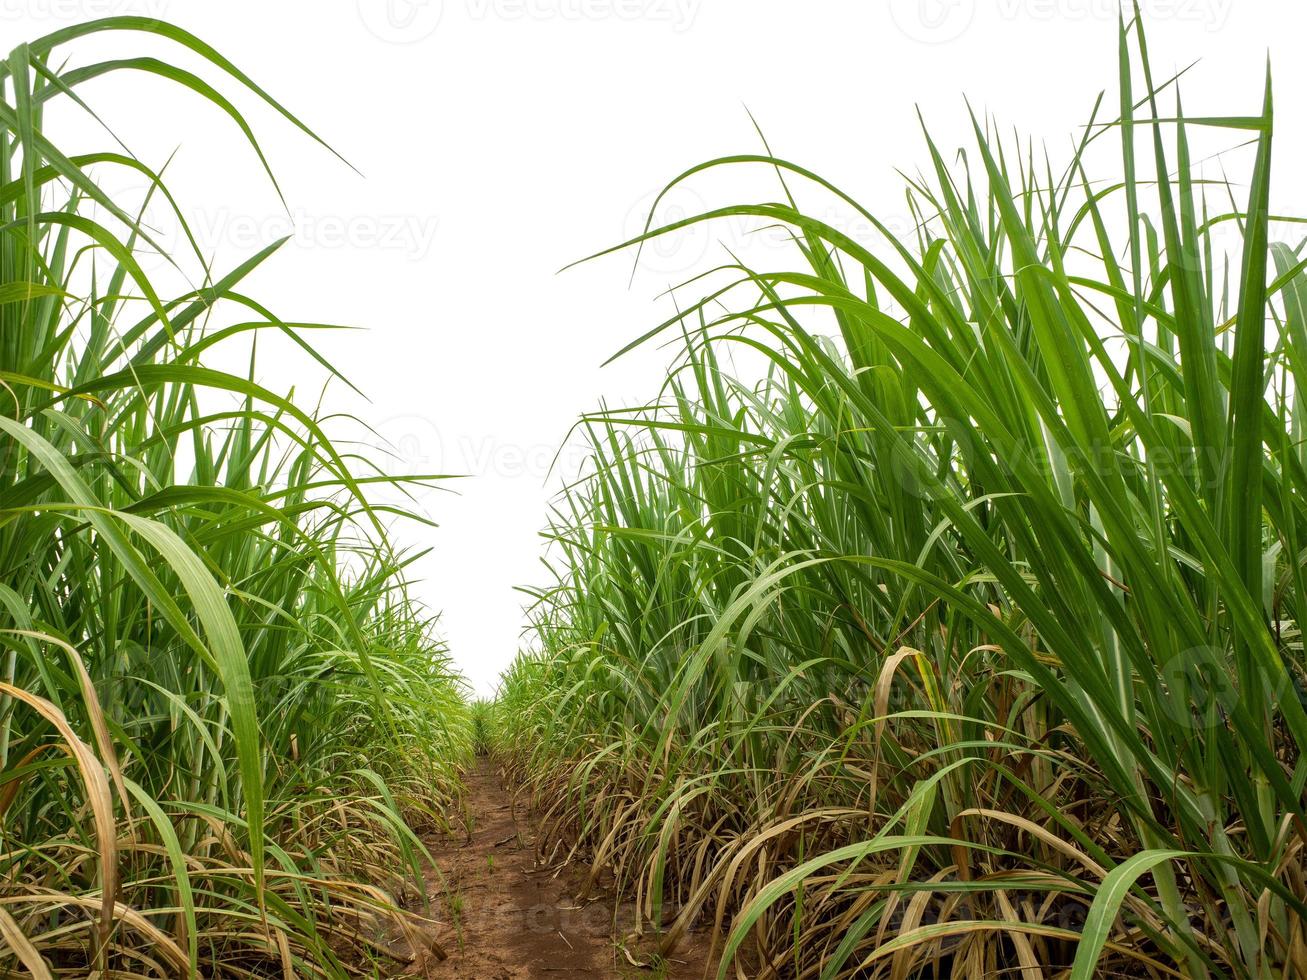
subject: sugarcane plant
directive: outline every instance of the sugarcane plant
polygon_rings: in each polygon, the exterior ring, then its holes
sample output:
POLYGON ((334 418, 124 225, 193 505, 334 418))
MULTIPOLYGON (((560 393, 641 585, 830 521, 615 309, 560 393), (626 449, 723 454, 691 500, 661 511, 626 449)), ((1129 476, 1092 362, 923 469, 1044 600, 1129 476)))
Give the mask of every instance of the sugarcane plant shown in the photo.
POLYGON ((274 240, 230 270, 213 270, 161 174, 111 138, 105 151, 62 152, 51 108, 94 115, 88 90, 104 76, 141 72, 221 110, 237 143, 268 167, 239 99, 266 105, 310 138, 318 138, 243 72, 196 36, 156 19, 117 17, 69 27, 16 48, 0 66, 0 537, 0 969, 37 976, 355 976, 415 922, 398 904, 421 887, 419 828, 443 825, 459 761, 472 747, 462 690, 430 615, 409 594, 409 555, 391 544, 390 524, 415 515, 369 503, 369 491, 389 482, 384 462, 333 436, 333 422, 258 373, 258 339, 274 335, 311 357, 336 385, 340 375, 313 348, 313 337, 331 325, 284 320, 245 291, 245 281, 273 258, 282 242, 274 240), (105 35, 168 44, 179 62, 142 55, 78 64, 85 39, 105 35), (213 365, 245 359, 249 370, 236 374, 213 365), (187 283, 179 293, 155 285, 163 278, 187 283))
POLYGON ((725 168, 766 168, 777 176, 778 201, 726 205, 647 229, 622 250, 705 223, 787 228, 795 262, 761 269, 734 255, 675 290, 677 310, 625 349, 672 337, 681 352, 664 389, 646 405, 597 412, 581 420, 593 467, 561 496, 547 534, 554 580, 533 592, 528 648, 507 676, 491 739, 549 815, 554 833, 578 841, 636 902, 636 922, 669 954, 696 923, 716 930, 721 977, 1105 976, 1278 977, 1307 973, 1304 784, 1303 602, 1307 285, 1300 218, 1272 211, 1273 108, 1269 73, 1261 109, 1243 117, 1186 113, 1179 77, 1155 77, 1138 12, 1121 26, 1116 96, 1102 95, 1063 163, 972 114, 974 140, 952 155, 925 133, 926 173, 904 180, 914 231, 904 235, 816 173, 768 151, 714 159, 685 171, 663 193, 725 168), (1224 139, 1219 178, 1196 163, 1200 139, 1224 139), (817 219, 807 201, 834 202, 849 224, 817 219))

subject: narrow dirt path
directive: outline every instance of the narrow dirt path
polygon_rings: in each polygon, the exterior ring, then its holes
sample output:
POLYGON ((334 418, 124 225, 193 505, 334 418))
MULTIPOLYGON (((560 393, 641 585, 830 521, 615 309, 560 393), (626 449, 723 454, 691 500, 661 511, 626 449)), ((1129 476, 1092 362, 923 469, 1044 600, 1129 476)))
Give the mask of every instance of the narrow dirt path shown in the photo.
POLYGON ((448 956, 443 962, 430 958, 412 965, 406 976, 437 980, 464 978, 480 980, 560 980, 564 978, 699 978, 704 974, 704 952, 695 945, 684 956, 657 969, 643 969, 627 958, 612 932, 612 902, 598 899, 582 905, 572 897, 586 868, 535 866, 536 827, 523 804, 515 804, 492 764, 483 758, 467 776, 465 803, 470 830, 469 838, 427 841, 437 866, 427 873, 427 889, 442 925, 437 939, 448 956))

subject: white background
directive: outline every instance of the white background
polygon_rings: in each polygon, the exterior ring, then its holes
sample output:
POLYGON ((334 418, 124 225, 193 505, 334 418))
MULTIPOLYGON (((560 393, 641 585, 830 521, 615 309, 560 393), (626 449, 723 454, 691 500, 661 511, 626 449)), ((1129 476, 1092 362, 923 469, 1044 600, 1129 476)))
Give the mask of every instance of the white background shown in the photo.
MULTIPOLYGON (((776 152, 824 174, 895 224, 903 224, 900 169, 912 173, 925 163, 917 106, 945 149, 966 140, 965 102, 1041 142, 1060 160, 1100 90, 1115 101, 1117 9, 1110 0, 626 0, 234 0, 0 0, 4 48, 76 21, 122 12, 163 17, 198 33, 253 76, 360 170, 358 175, 246 96, 241 98, 286 195, 290 217, 228 120, 193 96, 141 75, 91 83, 82 93, 143 160, 158 167, 178 147, 167 181, 219 271, 285 233, 295 237, 246 287, 284 318, 358 325, 368 331, 317 335, 314 342, 369 396, 366 404, 340 387, 327 392, 327 407, 361 414, 398 448, 395 470, 469 473, 453 493, 424 494, 419 503, 442 527, 403 526, 404 544, 434 550, 416 566, 420 596, 443 613, 443 631, 472 684, 485 693, 521 644, 523 598, 513 586, 548 580, 539 563, 549 496, 580 462, 565 454, 550 478, 549 465, 577 415, 600 404, 635 404, 654 397, 668 354, 652 348, 601 369, 601 362, 659 319, 656 293, 736 249, 764 255, 778 243, 734 227, 690 234, 647 253, 633 281, 630 255, 555 274, 561 266, 638 231, 654 194, 683 169, 713 156, 760 149, 745 108, 757 118, 776 152)), ((1267 51, 1275 64, 1279 209, 1304 212, 1307 5, 1279 0, 1149 0, 1144 5, 1159 76, 1200 61, 1183 84, 1188 115, 1257 112, 1267 51)), ((672 201, 672 210, 778 198, 773 179, 738 173, 701 182, 672 201)), ((314 399, 321 377, 300 358, 273 346, 262 354, 260 381, 314 399)), ((76 61, 151 52, 194 67, 196 61, 142 37, 81 43, 68 49, 76 61)), ((62 146, 105 148, 109 140, 86 121, 64 110, 46 128, 62 146)))

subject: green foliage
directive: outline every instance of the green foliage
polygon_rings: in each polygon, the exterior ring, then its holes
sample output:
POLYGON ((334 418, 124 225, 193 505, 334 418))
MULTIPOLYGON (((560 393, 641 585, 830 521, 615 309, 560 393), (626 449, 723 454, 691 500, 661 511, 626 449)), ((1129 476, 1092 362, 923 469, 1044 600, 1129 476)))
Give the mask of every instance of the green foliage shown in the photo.
POLYGON ((1274 977, 1304 972, 1303 710, 1301 629, 1307 455, 1303 448, 1307 278, 1296 220, 1270 214, 1271 98, 1250 117, 1185 118, 1173 80, 1154 81, 1141 29, 1122 25, 1118 118, 1092 120, 1062 170, 975 119, 975 142, 951 162, 927 135, 932 172, 906 186, 917 233, 907 241, 815 173, 767 153, 708 161, 672 184, 724 167, 769 167, 782 180, 782 202, 731 205, 650 231, 624 248, 703 222, 747 220, 791 229, 799 270, 758 270, 734 261, 692 281, 703 296, 636 343, 680 330, 683 356, 654 405, 584 419, 595 472, 564 495, 549 533, 557 579, 536 594, 534 651, 516 662, 497 710, 498 742, 547 808, 636 894, 671 950, 696 917, 727 924, 721 977, 737 955, 784 976, 1044 976, 1073 966, 1071 974, 1274 977), (1248 184, 1195 179, 1191 140, 1197 132, 1251 142, 1248 184), (805 212, 798 198, 829 196, 880 236, 870 245, 805 212), (736 379, 725 367, 734 356, 764 363, 761 381, 736 379), (1091 180, 1107 153, 1119 169, 1109 180, 1091 180))
POLYGON ((163 296, 141 267, 159 232, 138 218, 152 198, 193 242, 159 174, 122 149, 69 156, 45 133, 46 109, 59 102, 82 107, 81 85, 110 71, 146 70, 218 106, 238 125, 238 142, 263 156, 239 109, 190 70, 148 57, 69 67, 66 48, 86 35, 106 31, 149 34, 305 128, 216 51, 182 30, 153 20, 119 17, 70 28, 17 48, 0 69, 0 397, 0 645, 4 649, 0 723, 0 797, 5 843, 0 880, 6 970, 16 957, 36 977, 130 967, 134 975, 246 976, 272 968, 294 976, 344 975, 351 961, 369 954, 395 915, 392 896, 362 881, 400 888, 406 868, 419 884, 417 826, 439 823, 472 739, 462 689, 428 615, 408 595, 404 570, 412 557, 396 552, 366 491, 387 479, 377 464, 332 441, 326 421, 257 381, 257 338, 271 332, 315 355, 306 337, 325 325, 282 321, 242 291, 243 282, 277 252, 275 242, 231 271, 213 274, 198 251, 168 257, 201 281, 176 297, 163 296), (114 199, 101 190, 123 176, 149 191, 137 200, 114 199), (233 356, 249 363, 243 375, 209 366, 233 356))

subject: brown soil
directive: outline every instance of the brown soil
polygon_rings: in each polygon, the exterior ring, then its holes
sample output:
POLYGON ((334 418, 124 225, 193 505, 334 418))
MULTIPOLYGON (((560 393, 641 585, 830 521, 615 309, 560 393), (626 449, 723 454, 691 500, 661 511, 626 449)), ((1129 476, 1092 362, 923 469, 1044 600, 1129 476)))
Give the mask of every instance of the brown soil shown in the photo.
MULTIPOLYGON (((438 980, 455 977, 481 980, 560 980, 564 978, 699 978, 705 975, 708 942, 692 935, 669 963, 646 965, 648 944, 625 940, 614 931, 613 898, 596 894, 583 903, 575 900, 589 868, 582 861, 544 866, 536 863, 536 825, 523 802, 515 800, 490 762, 482 760, 467 776, 465 802, 468 837, 426 841, 436 863, 426 876, 432 912, 440 924, 433 939, 446 958, 423 952, 400 976, 438 980)), ((629 913, 617 921, 630 923, 629 913)))

